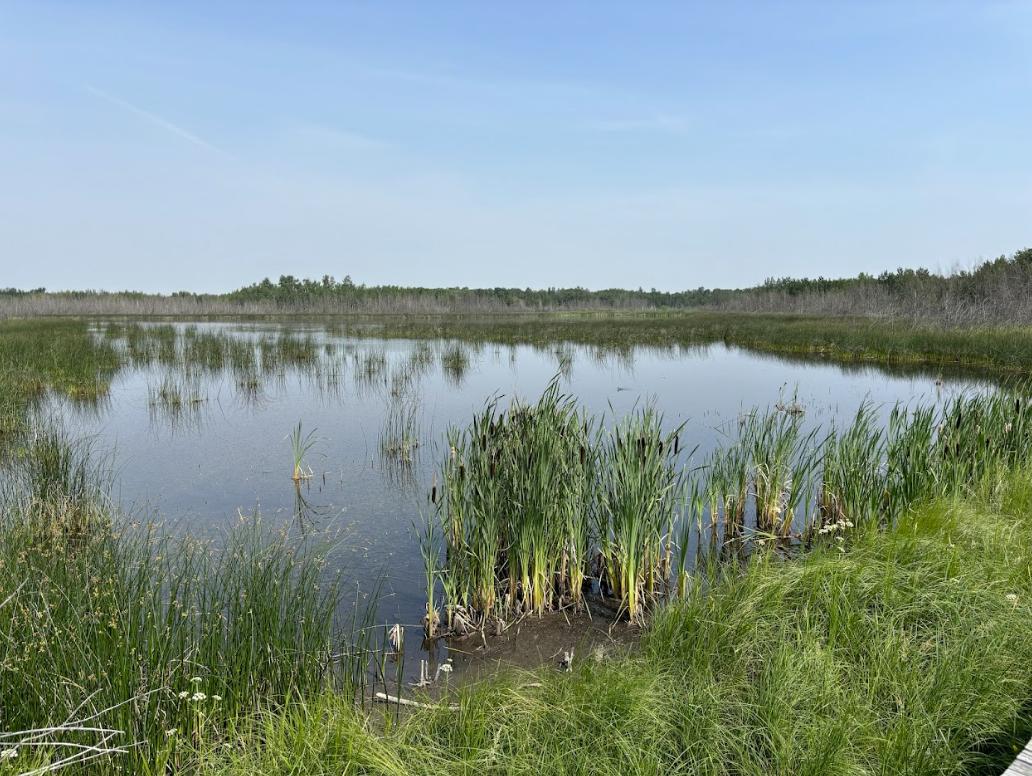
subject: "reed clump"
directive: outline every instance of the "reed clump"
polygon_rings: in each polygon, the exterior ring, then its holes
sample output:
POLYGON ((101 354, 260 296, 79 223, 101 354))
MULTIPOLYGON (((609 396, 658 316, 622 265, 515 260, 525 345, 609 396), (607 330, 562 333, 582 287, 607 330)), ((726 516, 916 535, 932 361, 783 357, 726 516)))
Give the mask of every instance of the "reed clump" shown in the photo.
POLYGON ((677 434, 664 434, 660 415, 650 406, 643 407, 612 432, 604 435, 598 418, 577 406, 575 398, 562 393, 556 378, 534 405, 514 400, 506 413, 493 400, 468 428, 448 430, 449 455, 440 469, 441 493, 430 493, 447 547, 445 563, 439 573, 451 610, 461 611, 464 620, 482 625, 489 615, 505 618, 525 611, 539 614, 568 606, 579 607, 592 579, 604 579, 606 588, 621 601, 630 616, 637 621, 657 588, 660 569, 669 556, 662 548, 670 539, 667 529, 682 499, 677 434))
POLYGON ((743 414, 726 439, 696 469, 689 469, 679 430, 667 431, 652 406, 640 407, 609 429, 558 388, 558 376, 534 405, 515 400, 506 414, 493 400, 468 428, 448 431, 449 452, 430 495, 446 546, 442 566, 428 577, 441 582, 448 612, 460 611, 463 623, 483 627, 490 615, 500 618, 580 606, 585 590, 596 584, 600 593, 617 598, 628 617, 639 624, 655 603, 690 587, 691 564, 687 557, 692 521, 697 522, 696 556, 744 557, 766 542, 788 547, 843 542, 857 527, 892 524, 914 507, 942 493, 965 493, 988 472, 1027 467, 1032 443, 1028 385, 959 395, 942 407, 899 404, 890 409, 886 426, 876 421, 876 409, 864 403, 852 419, 823 432, 818 425, 804 430, 804 409, 796 400, 743 414))

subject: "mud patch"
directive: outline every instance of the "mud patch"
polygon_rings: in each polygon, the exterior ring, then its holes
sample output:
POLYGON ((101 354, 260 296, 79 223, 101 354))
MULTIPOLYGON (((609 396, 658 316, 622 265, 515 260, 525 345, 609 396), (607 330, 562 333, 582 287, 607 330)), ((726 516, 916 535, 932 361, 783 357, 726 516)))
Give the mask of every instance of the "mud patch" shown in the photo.
POLYGON ((478 632, 459 638, 453 637, 448 640, 448 652, 454 670, 453 679, 463 683, 476 681, 510 669, 533 670, 548 664, 559 670, 566 670, 566 656, 571 654, 573 662, 589 659, 602 660, 633 648, 640 636, 640 629, 616 617, 617 613, 609 600, 592 597, 585 612, 555 612, 541 616, 529 615, 508 624, 499 635, 478 632))

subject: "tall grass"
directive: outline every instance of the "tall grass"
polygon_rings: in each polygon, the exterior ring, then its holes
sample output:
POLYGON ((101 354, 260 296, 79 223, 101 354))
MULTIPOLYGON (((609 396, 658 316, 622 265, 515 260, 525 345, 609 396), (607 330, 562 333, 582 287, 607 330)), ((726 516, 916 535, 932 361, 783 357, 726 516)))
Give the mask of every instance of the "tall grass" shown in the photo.
POLYGON ((650 404, 626 416, 607 434, 600 453, 600 492, 597 512, 599 520, 598 533, 604 575, 634 622, 642 622, 646 605, 666 580, 668 556, 662 545, 674 541, 668 531, 683 508, 684 492, 676 441, 682 428, 664 434, 662 416, 650 404))
POLYGON ((856 527, 887 524, 937 494, 963 492, 989 470, 1027 466, 1032 442, 1025 387, 960 395, 944 407, 895 405, 884 428, 875 421, 874 408, 863 404, 852 420, 824 432, 817 426, 803 433, 802 406, 782 403, 743 414, 726 440, 686 478, 687 455, 680 447, 680 429, 665 431, 662 418, 648 405, 606 427, 558 389, 558 375, 535 405, 514 401, 507 416, 493 401, 466 429, 449 429, 449 454, 439 470, 442 497, 435 501, 447 551, 440 573, 449 611, 456 609, 481 626, 490 613, 504 617, 525 612, 539 613, 581 603, 583 590, 596 578, 601 592, 616 597, 629 617, 640 624, 654 601, 689 587, 690 565, 687 554, 692 523, 699 525, 698 547, 702 552, 705 514, 709 514, 709 551, 723 557, 744 557, 766 540, 781 545, 841 542, 856 527), (751 506, 756 516, 754 528, 745 523, 751 506))
POLYGON ((557 376, 534 405, 515 400, 507 413, 492 401, 468 428, 448 431, 449 454, 440 471, 442 496, 436 504, 447 547, 446 565, 440 572, 446 588, 453 587, 456 595, 449 602, 481 624, 489 614, 542 613, 569 605, 579 608, 590 576, 602 578, 604 588, 620 599, 630 616, 638 621, 670 558, 664 547, 682 496, 676 436, 662 431, 662 419, 650 404, 628 418, 618 428, 604 436, 598 418, 577 407, 576 399, 561 392, 557 376))
POLYGON ((125 751, 104 766, 135 773, 160 773, 183 766, 193 750, 256 709, 282 705, 333 688, 353 699, 365 660, 354 651, 351 626, 338 618, 345 593, 342 577, 326 563, 332 537, 299 539, 288 524, 277 526, 243 514, 225 534, 205 539, 184 535, 139 516, 118 514, 106 496, 111 472, 84 443, 71 441, 55 429, 37 428, 5 465, 0 504, 0 670, 3 681, 0 708, 5 747, 19 742, 10 737, 18 731, 54 728, 55 734, 22 749, 18 766, 49 765, 92 741, 90 731, 60 728, 75 720, 92 720, 92 726, 120 732, 114 742, 125 751))
POLYGON ((455 583, 457 598, 449 603, 468 609, 479 621, 496 610, 545 612, 568 602, 578 603, 589 560, 588 545, 595 481, 591 473, 594 463, 594 420, 577 410, 575 400, 562 394, 555 380, 534 406, 515 401, 507 414, 492 401, 465 431, 453 428, 448 431, 449 454, 441 469, 441 498, 436 502, 447 548, 446 581, 455 583))

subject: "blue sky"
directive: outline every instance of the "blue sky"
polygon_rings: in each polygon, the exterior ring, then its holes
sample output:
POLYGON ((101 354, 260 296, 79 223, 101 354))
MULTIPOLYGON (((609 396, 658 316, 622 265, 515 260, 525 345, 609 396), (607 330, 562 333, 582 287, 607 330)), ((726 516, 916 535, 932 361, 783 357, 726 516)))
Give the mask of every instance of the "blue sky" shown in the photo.
POLYGON ((344 277, 363 283, 436 286, 739 287, 773 276, 844 276, 905 266, 949 270, 1032 245, 1032 2, 564 2, 121 2, 0 0, 0 286, 220 292, 280 274, 344 277))

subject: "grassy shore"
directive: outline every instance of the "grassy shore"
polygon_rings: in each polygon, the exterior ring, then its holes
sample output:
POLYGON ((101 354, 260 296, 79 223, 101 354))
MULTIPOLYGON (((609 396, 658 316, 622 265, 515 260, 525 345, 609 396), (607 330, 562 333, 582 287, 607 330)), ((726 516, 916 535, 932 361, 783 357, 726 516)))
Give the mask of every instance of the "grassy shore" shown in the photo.
POLYGON ((385 732, 330 694, 308 698, 280 711, 256 714, 223 741, 198 753, 199 772, 214 774, 538 774, 581 773, 604 774, 933 774, 1002 772, 1032 731, 1032 641, 1027 636, 1032 607, 1032 473, 989 473, 971 496, 928 503, 887 531, 874 526, 855 533, 847 546, 826 545, 794 563, 764 552, 735 574, 701 574, 689 599, 663 611, 646 632, 639 652, 627 656, 581 656, 569 675, 548 668, 463 689, 450 697, 457 708, 420 710, 385 732))
POLYGON ((0 774, 70 766, 71 772, 157 774, 176 770, 192 760, 194 750, 261 706, 273 708, 332 689, 342 699, 354 701, 364 676, 363 645, 356 623, 338 621, 345 580, 326 565, 327 542, 298 537, 290 524, 264 525, 260 514, 242 515, 230 529, 206 538, 186 535, 167 525, 150 522, 147 515, 122 514, 110 500, 111 468, 87 444, 51 427, 36 427, 16 440, 3 464, 0 507, 0 774))

